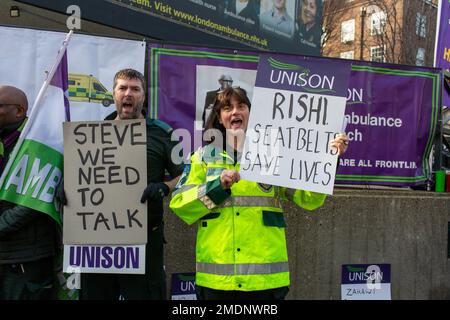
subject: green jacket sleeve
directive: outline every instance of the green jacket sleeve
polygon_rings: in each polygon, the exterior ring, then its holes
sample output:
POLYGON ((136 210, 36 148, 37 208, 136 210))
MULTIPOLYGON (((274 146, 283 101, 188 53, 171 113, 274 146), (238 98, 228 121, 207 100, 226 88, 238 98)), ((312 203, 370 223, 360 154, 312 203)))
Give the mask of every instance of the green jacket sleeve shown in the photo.
POLYGON ((302 208, 308 210, 314 210, 320 207, 324 204, 326 198, 326 194, 323 194, 309 191, 301 190, 297 190, 286 188, 282 188, 281 192, 282 198, 293 201, 297 205, 302 208))
POLYGON ((190 157, 190 163, 186 165, 183 173, 175 189, 172 194, 170 205, 171 210, 184 221, 189 224, 192 224, 207 214, 213 209, 222 203, 230 194, 230 190, 224 190, 220 183, 220 177, 206 183, 206 166, 201 159, 201 152, 198 151, 190 157))

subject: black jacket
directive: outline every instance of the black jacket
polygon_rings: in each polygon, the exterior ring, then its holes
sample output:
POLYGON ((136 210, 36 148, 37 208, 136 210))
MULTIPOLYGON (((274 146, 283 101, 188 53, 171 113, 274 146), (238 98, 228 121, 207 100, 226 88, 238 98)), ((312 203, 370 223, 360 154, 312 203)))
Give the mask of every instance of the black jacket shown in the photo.
POLYGON ((56 231, 56 225, 52 218, 44 213, 35 211, 35 210, 5 201, 0 201, 0 264, 20 263, 25 262, 39 260, 39 259, 55 255, 57 238, 56 231))
MULTIPOLYGON (((11 203, 7 201, 0 201, 0 264, 9 264, 26 262, 38 260, 42 258, 55 255, 57 240, 56 225, 52 218, 46 214, 32 209, 11 203)), ((11 130, 16 130, 20 123, 16 126, 12 126, 9 128, 5 128, 0 131, 0 138, 4 138, 11 130)), ((8 157, 13 147, 4 150, 5 157, 8 157)))

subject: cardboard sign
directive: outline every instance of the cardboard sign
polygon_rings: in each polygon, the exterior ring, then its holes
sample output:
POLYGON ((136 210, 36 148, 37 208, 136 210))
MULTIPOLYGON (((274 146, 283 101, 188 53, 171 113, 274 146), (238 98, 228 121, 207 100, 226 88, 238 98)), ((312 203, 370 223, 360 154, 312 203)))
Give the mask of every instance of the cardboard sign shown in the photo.
POLYGON ((344 300, 391 300, 391 279, 390 264, 358 264, 356 265, 342 265, 341 299, 344 300))
POLYGON ((121 244, 145 244, 147 240, 147 204, 140 204, 140 197, 147 184, 146 143, 146 126, 144 120, 123 120, 119 121, 87 122, 76 122, 64 123, 64 187, 68 204, 64 209, 64 222, 63 226, 64 244, 121 244))
POLYGON ((262 54, 260 58, 245 145, 242 157, 240 171, 241 178, 262 183, 329 194, 333 191, 337 160, 337 150, 330 148, 328 143, 342 130, 345 108, 350 66, 315 58, 262 54))

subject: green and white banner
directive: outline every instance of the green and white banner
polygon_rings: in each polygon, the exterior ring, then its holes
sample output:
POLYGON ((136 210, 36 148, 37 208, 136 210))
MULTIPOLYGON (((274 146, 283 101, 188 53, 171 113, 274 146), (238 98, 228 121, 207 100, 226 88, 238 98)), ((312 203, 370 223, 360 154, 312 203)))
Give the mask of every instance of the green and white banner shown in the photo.
POLYGON ((54 192, 62 177, 62 170, 63 158, 62 153, 44 144, 34 140, 29 139, 25 139, 15 158, 12 163, 10 170, 5 174, 5 178, 2 186, 0 190, 0 199, 5 200, 25 206, 48 214, 60 224, 61 221, 53 200, 54 192))
POLYGON ((49 215, 61 225, 61 220, 57 208, 53 203, 55 191, 62 178, 63 168, 63 134, 62 125, 69 117, 69 104, 65 96, 68 86, 67 58, 66 51, 72 32, 70 32, 64 41, 59 51, 55 48, 56 61, 51 69, 40 90, 34 104, 28 120, 10 156, 0 179, 0 199, 5 200, 43 212, 49 215))

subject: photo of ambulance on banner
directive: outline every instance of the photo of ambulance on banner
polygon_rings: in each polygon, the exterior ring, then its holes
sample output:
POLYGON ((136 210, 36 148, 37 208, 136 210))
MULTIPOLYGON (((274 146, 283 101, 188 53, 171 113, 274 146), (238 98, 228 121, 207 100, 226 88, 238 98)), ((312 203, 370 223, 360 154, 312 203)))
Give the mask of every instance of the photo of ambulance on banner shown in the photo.
MULTIPOLYGON (((343 95, 346 99, 344 119, 336 130, 340 131, 344 128, 351 141, 350 146, 344 156, 340 158, 336 178, 336 184, 403 186, 416 186, 426 184, 431 178, 431 165, 429 160, 439 112, 440 86, 440 77, 439 70, 431 68, 407 66, 323 58, 330 65, 338 64, 351 69, 348 84, 343 95)), ((261 56, 254 52, 247 52, 178 46, 149 44, 148 53, 149 67, 148 96, 150 115, 170 124, 181 139, 180 147, 188 154, 202 145, 202 117, 208 92, 219 89, 219 79, 222 74, 234 74, 231 85, 250 88, 250 99, 261 99, 257 86, 253 89, 252 82, 256 81, 256 72, 261 56), (208 83, 204 83, 204 73, 208 68, 212 72, 208 83)), ((273 65, 277 65, 286 79, 301 84, 307 73, 306 67, 304 71, 290 69, 294 65, 300 68, 301 64, 289 63, 291 55, 274 55, 273 65)), ((312 89, 324 94, 328 83, 320 81, 313 76, 312 89)), ((266 112, 256 103, 252 108, 251 117, 266 112)), ((328 104, 327 112, 332 112, 334 105, 328 104)), ((301 125, 295 124, 296 128, 308 129, 301 125)), ((298 85, 292 91, 301 92, 298 85)), ((296 100, 293 108, 299 108, 296 100)), ((276 123, 266 123, 275 127, 276 123)), ((292 128, 291 136, 295 135, 292 128)), ((327 173, 333 173, 327 169, 327 173)))

